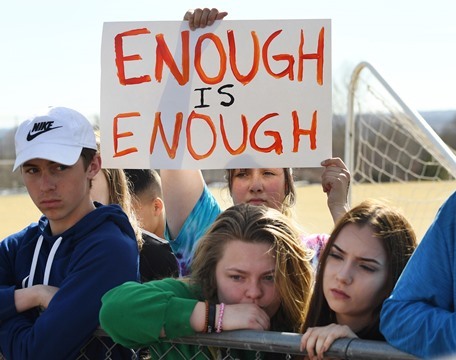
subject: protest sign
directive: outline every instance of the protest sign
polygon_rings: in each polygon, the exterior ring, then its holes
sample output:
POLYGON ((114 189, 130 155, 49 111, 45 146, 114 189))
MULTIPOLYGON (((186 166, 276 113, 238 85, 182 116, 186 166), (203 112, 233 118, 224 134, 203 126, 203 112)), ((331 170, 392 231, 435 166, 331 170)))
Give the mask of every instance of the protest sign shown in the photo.
POLYGON ((104 24, 102 43, 101 108, 100 115, 101 149, 104 166, 113 168, 204 169, 270 167, 306 167, 319 166, 322 160, 331 157, 331 63, 330 20, 264 20, 236 21, 222 20, 210 27, 190 31, 186 21, 128 22, 110 22, 104 24))

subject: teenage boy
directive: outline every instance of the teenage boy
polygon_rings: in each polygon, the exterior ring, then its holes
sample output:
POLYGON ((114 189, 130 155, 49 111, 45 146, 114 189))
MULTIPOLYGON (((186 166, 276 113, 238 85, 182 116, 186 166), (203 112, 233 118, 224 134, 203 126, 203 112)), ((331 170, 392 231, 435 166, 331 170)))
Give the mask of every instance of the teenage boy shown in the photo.
MULTIPOLYGON (((101 305, 100 299, 106 291, 126 281, 138 279, 138 252, 134 232, 127 217, 117 205, 103 206, 90 200, 89 189, 93 178, 101 168, 94 132, 88 120, 78 112, 65 107, 55 107, 22 123, 17 130, 15 138, 16 158, 13 171, 19 168, 25 185, 32 200, 43 214, 38 223, 33 223, 21 231, 6 238, 0 244, 0 352, 8 359, 75 359, 83 346, 86 358, 95 359, 104 358, 103 353, 107 351, 99 341, 88 341, 99 325, 98 316, 101 305)), ((117 346, 111 356, 116 359, 124 349, 117 346)))
POLYGON ((166 222, 165 217, 165 210, 162 192, 162 188, 160 175, 154 169, 125 169, 124 171, 129 181, 131 192, 133 196, 133 206, 142 230, 143 245, 140 254, 140 267, 141 281, 144 282, 167 277, 179 277, 179 268, 177 260, 168 241, 164 239, 165 226, 166 222))

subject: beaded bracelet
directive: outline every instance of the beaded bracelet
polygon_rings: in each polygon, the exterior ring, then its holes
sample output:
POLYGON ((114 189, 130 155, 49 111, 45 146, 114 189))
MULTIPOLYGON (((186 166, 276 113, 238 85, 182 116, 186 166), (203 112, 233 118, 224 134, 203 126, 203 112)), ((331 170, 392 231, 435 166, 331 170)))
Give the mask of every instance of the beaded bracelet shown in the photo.
POLYGON ((215 321, 216 309, 216 305, 214 304, 209 304, 209 312, 207 329, 207 333, 212 333, 214 330, 215 332, 215 321))
POLYGON ((205 323, 203 328, 203 332, 206 333, 208 328, 209 318, 209 303, 206 299, 205 304, 205 323))
POLYGON ((222 303, 220 305, 218 321, 216 332, 221 334, 222 330, 223 317, 224 313, 225 305, 226 304, 222 303))

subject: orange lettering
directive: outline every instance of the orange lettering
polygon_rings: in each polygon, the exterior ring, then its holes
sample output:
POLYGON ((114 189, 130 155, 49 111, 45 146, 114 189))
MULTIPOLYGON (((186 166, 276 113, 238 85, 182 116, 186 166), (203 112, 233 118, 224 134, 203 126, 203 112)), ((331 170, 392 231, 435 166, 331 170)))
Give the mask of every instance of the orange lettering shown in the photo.
POLYGON ((156 39, 157 43, 156 52, 155 79, 156 77, 157 82, 161 82, 162 78, 163 68, 164 61, 177 81, 181 85, 185 85, 189 80, 189 31, 184 31, 181 33, 182 51, 182 73, 180 72, 172 55, 164 39, 163 33, 156 35, 156 39))
MULTIPOLYGON (((158 83, 162 82, 165 63, 180 86, 188 84, 190 77, 190 71, 197 74, 201 81, 207 84, 214 85, 222 82, 226 74, 228 60, 233 77, 241 84, 246 85, 252 81, 258 73, 261 60, 266 73, 276 79, 287 77, 291 81, 295 80, 295 72, 297 72, 297 81, 302 82, 304 78, 304 60, 316 60, 316 80, 318 85, 323 85, 323 78, 325 38, 325 28, 321 27, 318 36, 316 53, 304 53, 306 39, 304 29, 300 29, 300 39, 297 54, 280 53, 272 54, 272 49, 276 43, 280 46, 283 29, 275 30, 262 45, 256 31, 250 31, 252 42, 252 64, 247 73, 242 73, 238 67, 238 58, 235 34, 234 30, 227 30, 226 34, 227 38, 228 50, 224 49, 224 44, 219 36, 213 33, 204 33, 198 37, 194 49, 190 49, 190 31, 181 31, 181 49, 173 50, 168 47, 164 34, 155 34, 156 47, 155 52, 155 78, 158 83), (203 66, 203 45, 206 40, 210 41, 218 54, 218 60, 207 59, 207 63, 214 65, 211 69, 215 69, 216 73, 208 75, 203 66), (283 65, 283 70, 276 71, 271 67, 274 61, 283 65), (174 55, 181 53, 181 66, 178 66, 174 55), (193 63, 193 69, 190 68, 192 54, 194 56, 193 63), (297 69, 294 67, 298 61, 297 69)), ((115 60, 119 82, 123 85, 133 85, 151 81, 151 76, 147 74, 137 77, 126 78, 125 70, 125 62, 130 61, 138 61, 143 59, 139 54, 125 55, 123 46, 124 39, 128 36, 134 36, 150 34, 149 30, 144 28, 127 31, 116 35, 114 40, 115 52, 115 60)))
POLYGON ((314 111, 312 118, 311 128, 307 130, 299 128, 299 119, 296 111, 292 111, 293 125, 293 134, 294 144, 292 152, 298 152, 299 145, 300 139, 300 135, 305 135, 310 137, 310 149, 315 151, 316 147, 316 143, 317 121, 317 111, 314 111))
POLYGON ((195 69, 202 81, 203 81, 207 84, 215 84, 220 83, 223 79, 226 72, 226 64, 227 60, 223 45, 219 37, 212 33, 206 33, 199 37, 195 47, 195 57, 194 61, 195 69), (211 77, 207 76, 203 69, 201 65, 201 59, 202 49, 201 51, 202 44, 205 39, 209 39, 213 41, 219 54, 219 73, 215 77, 211 77))
POLYGON ((182 112, 176 113, 176 122, 175 122, 172 146, 170 147, 166 137, 161 119, 161 112, 156 112, 153 130, 150 143, 150 154, 153 153, 157 135, 157 131, 159 130, 160 134, 169 157, 173 160, 175 158, 178 146, 180 133, 181 131, 183 120, 183 116, 182 112))
POLYGON ((269 74, 275 78, 282 78, 288 74, 289 79, 292 80, 294 79, 293 64, 294 66, 294 59, 292 55, 286 54, 273 55, 272 58, 277 61, 284 60, 288 61, 288 65, 282 72, 278 73, 274 73, 271 68, 269 64, 268 55, 269 47, 271 43, 283 30, 279 30, 270 35, 266 41, 264 45, 262 50, 263 62, 266 70, 269 74))
POLYGON ((210 117, 206 115, 196 113, 193 111, 189 116, 187 125, 186 130, 187 144, 187 148, 189 152, 194 159, 199 160, 209 157, 215 149, 217 141, 216 140, 216 132, 215 127, 210 117), (191 138, 191 124, 193 120, 198 118, 204 120, 208 124, 210 129, 212 133, 213 142, 211 147, 207 153, 201 155, 197 154, 193 148, 191 138))
POLYGON ((234 76, 240 82, 244 85, 248 84, 255 76, 257 74, 259 66, 260 50, 259 41, 256 32, 252 31, 251 33, 253 41, 254 48, 253 61, 252 67, 249 73, 245 76, 241 75, 237 68, 236 61, 236 46, 234 38, 234 34, 232 30, 229 30, 227 34, 228 38, 229 50, 230 65, 234 76))
POLYGON ((237 155, 242 153, 245 151, 247 143, 248 127, 246 116, 242 114, 241 117, 243 132, 243 139, 241 144, 237 149, 233 149, 228 142, 227 138, 224 123, 223 116, 224 115, 220 114, 220 126, 222 138, 224 144, 229 153, 233 155, 237 155))
POLYGON ((141 29, 136 29, 132 30, 116 35, 114 40, 115 46, 115 51, 116 57, 115 61, 117 69, 117 74, 119 81, 121 85, 133 85, 151 81, 151 77, 148 75, 144 75, 139 77, 131 78, 126 79, 125 73, 124 62, 129 61, 142 60, 142 57, 138 54, 133 55, 125 56, 123 52, 123 37, 128 36, 134 36, 144 34, 148 34, 151 32, 147 29, 143 28, 141 29))
POLYGON ((323 75, 324 53, 324 27, 322 27, 319 34, 318 44, 317 48, 317 52, 312 54, 304 54, 303 51, 304 44, 305 42, 303 30, 301 30, 301 38, 299 50, 298 78, 298 81, 302 81, 304 76, 304 59, 317 59, 317 70, 316 74, 317 80, 316 78, 318 84, 321 85, 323 84, 323 75))
POLYGON ((274 143, 270 146, 265 148, 258 146, 256 142, 256 134, 260 125, 265 121, 272 117, 277 116, 277 113, 272 113, 264 116, 254 125, 250 134, 250 141, 252 148, 260 152, 265 152, 263 153, 270 152, 275 150, 276 154, 280 155, 283 151, 282 140, 279 132, 274 131, 270 131, 268 130, 263 133, 267 136, 271 136, 275 139, 274 143))
POLYGON ((129 112, 131 113, 127 113, 119 114, 114 117, 113 130, 114 155, 113 157, 120 157, 134 152, 138 152, 138 149, 135 147, 128 148, 124 150, 120 151, 118 151, 118 141, 120 138, 133 136, 133 132, 127 132, 119 133, 118 130, 118 123, 119 119, 133 117, 141 116, 139 112, 129 112))

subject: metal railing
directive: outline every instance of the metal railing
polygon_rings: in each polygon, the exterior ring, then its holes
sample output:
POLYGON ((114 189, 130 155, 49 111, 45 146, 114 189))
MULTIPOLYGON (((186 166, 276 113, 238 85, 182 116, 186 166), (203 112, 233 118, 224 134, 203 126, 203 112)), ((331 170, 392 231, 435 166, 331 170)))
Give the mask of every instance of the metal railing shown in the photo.
MULTIPOLYGON (((246 350, 251 350, 261 352, 270 352, 286 354, 291 358, 291 355, 304 355, 307 353, 300 351, 300 342, 302 334, 267 331, 238 330, 236 331, 229 331, 218 334, 200 334, 190 337, 175 339, 169 342, 176 344, 186 344, 246 350)), ((399 360, 418 359, 411 355, 400 351, 389 345, 385 342, 365 340, 350 338, 343 338, 335 341, 325 355, 334 358, 356 360, 367 360, 384 359, 399 360)))
MULTIPOLYGON (((166 359, 172 354, 174 359, 181 357, 184 360, 189 360, 179 349, 181 344, 196 345, 199 357, 193 356, 191 358, 205 358, 209 359, 220 358, 213 353, 206 351, 208 347, 225 349, 223 359, 234 360, 234 357, 230 356, 230 349, 257 351, 256 358, 261 359, 261 352, 268 352, 286 354, 283 358, 292 359, 294 354, 303 356, 307 353, 300 351, 300 342, 302 334, 267 331, 239 330, 208 334, 198 334, 194 336, 164 341, 172 344, 166 353, 161 353, 158 347, 151 346, 150 349, 131 349, 131 360, 140 360, 145 353, 150 353, 151 359, 166 359)), ((330 358, 353 360, 411 360, 417 358, 409 354, 399 351, 385 342, 365 340, 354 338, 343 338, 335 341, 325 355, 330 358)), ((111 360, 116 346, 121 346, 113 343, 103 330, 98 329, 88 343, 95 341, 105 344, 104 360, 111 360)), ((84 352, 84 346, 77 358, 91 360, 84 352)), ((0 360, 6 359, 0 353, 0 360)))

